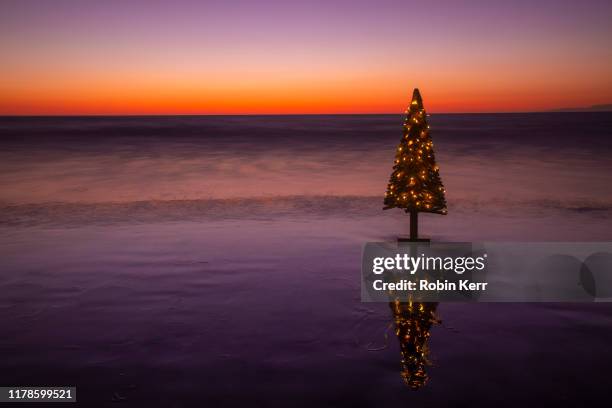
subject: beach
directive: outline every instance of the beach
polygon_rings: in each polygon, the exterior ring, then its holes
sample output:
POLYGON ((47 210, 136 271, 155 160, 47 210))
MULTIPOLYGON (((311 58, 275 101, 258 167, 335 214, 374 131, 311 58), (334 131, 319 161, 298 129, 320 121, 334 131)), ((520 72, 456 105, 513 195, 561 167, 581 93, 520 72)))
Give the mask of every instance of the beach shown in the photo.
MULTIPOLYGON (((155 406, 359 406, 413 404, 420 406, 509 406, 580 402, 585 405, 604 400, 611 384, 608 374, 612 359, 605 351, 612 340, 612 307, 607 304, 440 304, 437 311, 442 322, 432 329, 430 382, 417 392, 404 387, 399 374, 399 350, 388 305, 360 303, 361 249, 366 242, 392 240, 408 231, 408 216, 400 210, 382 211, 383 196, 401 131, 401 117, 392 115, 326 115, 318 116, 236 116, 0 118, 0 256, 0 318, 5 326, 0 341, 0 383, 7 385, 77 385, 77 400, 88 406, 142 405, 155 406)), ((431 115, 429 119, 436 157, 447 193, 449 215, 421 215, 421 232, 436 241, 609 241, 612 237, 610 218, 612 207, 611 113, 535 113, 531 114, 431 115)))

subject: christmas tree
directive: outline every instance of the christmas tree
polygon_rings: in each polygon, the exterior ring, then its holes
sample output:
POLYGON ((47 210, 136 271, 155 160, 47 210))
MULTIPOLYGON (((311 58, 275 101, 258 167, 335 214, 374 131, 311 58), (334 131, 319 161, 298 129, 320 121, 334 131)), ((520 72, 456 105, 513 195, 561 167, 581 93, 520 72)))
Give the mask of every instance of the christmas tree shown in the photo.
POLYGON ((444 187, 439 174, 439 169, 436 163, 425 110, 419 90, 415 88, 410 105, 406 112, 406 116, 403 126, 403 136, 397 148, 393 169, 384 199, 384 209, 401 208, 410 214, 411 225, 410 232, 410 241, 418 241, 418 212, 425 212, 443 214, 447 213, 444 187))
POLYGON ((401 375, 405 384, 412 389, 418 389, 427 383, 428 377, 426 371, 426 367, 430 364, 428 358, 428 340, 430 336, 430 330, 433 324, 439 322, 436 316, 437 303, 401 302, 396 300, 390 303, 394 318, 396 329, 396 334, 400 342, 401 358, 401 375))

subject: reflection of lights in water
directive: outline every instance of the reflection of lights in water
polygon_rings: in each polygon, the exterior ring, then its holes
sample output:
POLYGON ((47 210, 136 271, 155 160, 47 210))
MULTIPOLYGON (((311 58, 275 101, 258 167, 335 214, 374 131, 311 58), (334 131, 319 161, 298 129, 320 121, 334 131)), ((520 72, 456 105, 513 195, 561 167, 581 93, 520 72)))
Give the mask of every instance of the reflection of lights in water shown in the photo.
POLYGON ((418 389, 427 383, 428 377, 426 370, 426 366, 430 364, 428 358, 428 341, 432 325, 439 322, 436 316, 437 303, 425 303, 401 302, 398 300, 390 303, 394 318, 396 330, 395 331, 400 343, 401 355, 401 376, 406 385, 412 389, 418 389))

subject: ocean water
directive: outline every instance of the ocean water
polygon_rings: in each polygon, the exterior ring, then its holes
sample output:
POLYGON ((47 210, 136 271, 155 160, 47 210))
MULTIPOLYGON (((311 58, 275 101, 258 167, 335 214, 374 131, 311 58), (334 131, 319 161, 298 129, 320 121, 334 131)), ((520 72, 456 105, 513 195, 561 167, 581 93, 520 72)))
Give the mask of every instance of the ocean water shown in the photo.
MULTIPOLYGON (((389 327, 392 318, 387 304, 361 304, 359 284, 361 246, 368 241, 389 240, 408 231, 408 217, 399 210, 382 211, 382 199, 401 132, 401 117, 390 115, 298 116, 0 118, 0 322, 0 385, 77 385, 77 398, 89 406, 139 405, 158 406, 336 406, 445 405, 476 406, 534 404, 542 401, 578 405, 603 401, 611 384, 612 307, 604 304, 440 304, 437 310, 442 323, 432 328, 428 384, 416 392, 405 387, 399 374, 399 344, 389 327)), ((612 113, 537 113, 531 114, 433 115, 429 117, 436 156, 447 192, 449 215, 421 215, 421 232, 439 241, 606 241, 612 239, 612 113)))

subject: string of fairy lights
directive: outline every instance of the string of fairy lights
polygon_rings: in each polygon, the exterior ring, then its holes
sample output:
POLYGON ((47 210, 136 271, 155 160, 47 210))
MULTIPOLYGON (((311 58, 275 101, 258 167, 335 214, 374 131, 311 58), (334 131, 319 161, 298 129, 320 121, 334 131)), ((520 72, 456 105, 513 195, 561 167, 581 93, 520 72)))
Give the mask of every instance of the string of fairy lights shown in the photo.
POLYGON ((447 213, 444 187, 441 180, 433 149, 434 146, 429 133, 430 127, 427 123, 427 117, 419 91, 415 88, 409 108, 405 111, 406 115, 403 125, 403 136, 397 148, 393 169, 387 188, 384 201, 385 209, 392 208, 402 208, 408 212, 413 211, 443 214, 447 213))

